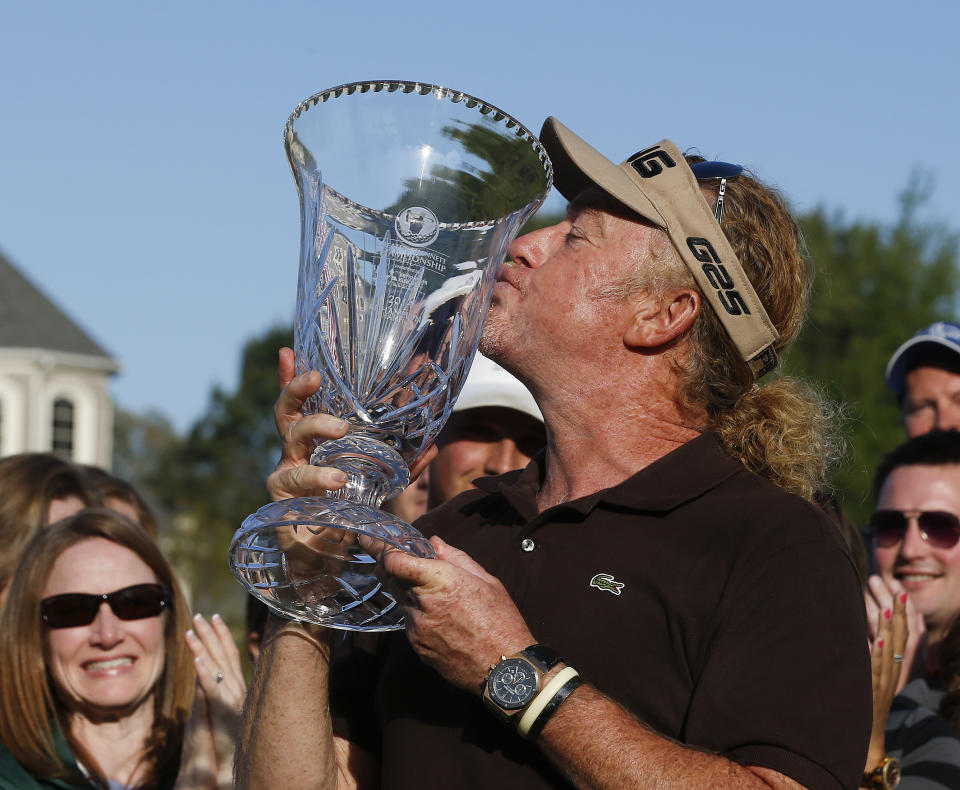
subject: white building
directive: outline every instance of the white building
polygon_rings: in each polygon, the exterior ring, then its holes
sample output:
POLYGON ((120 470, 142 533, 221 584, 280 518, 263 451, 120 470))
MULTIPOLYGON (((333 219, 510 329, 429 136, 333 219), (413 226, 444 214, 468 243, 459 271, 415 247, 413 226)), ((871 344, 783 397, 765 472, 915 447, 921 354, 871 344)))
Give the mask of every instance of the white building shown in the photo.
POLYGON ((0 254, 0 457, 26 451, 54 451, 80 463, 110 468, 112 452, 113 406, 107 390, 108 379, 120 369, 119 364, 0 254))

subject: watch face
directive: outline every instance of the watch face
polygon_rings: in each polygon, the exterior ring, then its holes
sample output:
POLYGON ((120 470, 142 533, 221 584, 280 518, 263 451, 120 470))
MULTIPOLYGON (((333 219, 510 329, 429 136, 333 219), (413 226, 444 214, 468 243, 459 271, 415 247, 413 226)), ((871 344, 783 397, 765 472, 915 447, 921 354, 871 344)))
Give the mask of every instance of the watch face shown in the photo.
POLYGON ((502 708, 506 710, 515 710, 525 707, 533 698, 539 689, 539 681, 538 674, 530 663, 518 658, 511 658, 503 661, 496 666, 488 681, 488 691, 491 698, 502 708))

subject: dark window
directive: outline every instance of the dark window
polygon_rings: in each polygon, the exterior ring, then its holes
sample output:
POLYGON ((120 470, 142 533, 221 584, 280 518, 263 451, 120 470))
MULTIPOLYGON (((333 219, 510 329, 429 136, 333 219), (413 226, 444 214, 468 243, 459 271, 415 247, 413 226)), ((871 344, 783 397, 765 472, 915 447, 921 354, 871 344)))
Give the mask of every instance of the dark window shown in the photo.
POLYGON ((54 402, 53 411, 53 422, 52 451, 67 458, 72 458, 73 452, 74 428, 74 406, 72 402, 61 397, 54 402))

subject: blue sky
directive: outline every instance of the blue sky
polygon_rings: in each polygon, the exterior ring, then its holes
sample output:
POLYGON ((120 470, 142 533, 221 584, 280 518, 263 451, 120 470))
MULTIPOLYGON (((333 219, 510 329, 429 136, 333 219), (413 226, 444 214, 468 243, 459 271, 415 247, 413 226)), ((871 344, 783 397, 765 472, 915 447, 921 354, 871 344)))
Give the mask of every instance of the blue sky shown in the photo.
POLYGON ((273 325, 293 320, 300 225, 295 187, 283 151, 281 132, 288 114, 305 97, 338 83, 383 78, 435 82, 482 97, 537 131, 546 115, 556 116, 616 162, 664 136, 713 158, 742 162, 782 189, 801 212, 822 204, 851 218, 890 222, 897 214, 897 196, 916 166, 935 175, 935 192, 924 214, 960 230, 960 207, 951 187, 960 180, 956 145, 960 106, 955 95, 960 69, 955 41, 960 5, 950 2, 691 2, 675 5, 614 2, 529 4, 496 0, 474 3, 304 2, 269 3, 171 0, 163 3, 6 1, 0 8, 0 250, 125 366, 111 387, 119 406, 134 411, 159 409, 182 429, 202 414, 212 385, 235 386, 242 342, 273 325))

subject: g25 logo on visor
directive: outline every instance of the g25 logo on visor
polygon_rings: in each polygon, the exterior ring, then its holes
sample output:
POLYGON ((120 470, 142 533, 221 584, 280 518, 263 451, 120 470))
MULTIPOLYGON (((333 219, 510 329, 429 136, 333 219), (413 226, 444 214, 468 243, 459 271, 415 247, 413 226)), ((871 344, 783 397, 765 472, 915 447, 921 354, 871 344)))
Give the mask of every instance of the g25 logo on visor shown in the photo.
POLYGON ((649 178, 658 175, 663 172, 664 167, 671 168, 677 165, 671 156, 657 145, 638 152, 627 160, 642 178, 649 178))
POLYGON ((752 314, 741 295, 734 287, 735 283, 726 268, 721 262, 715 250, 709 241, 700 237, 688 237, 687 245, 695 257, 702 265, 701 267, 710 285, 716 290, 719 301, 730 315, 752 314))

